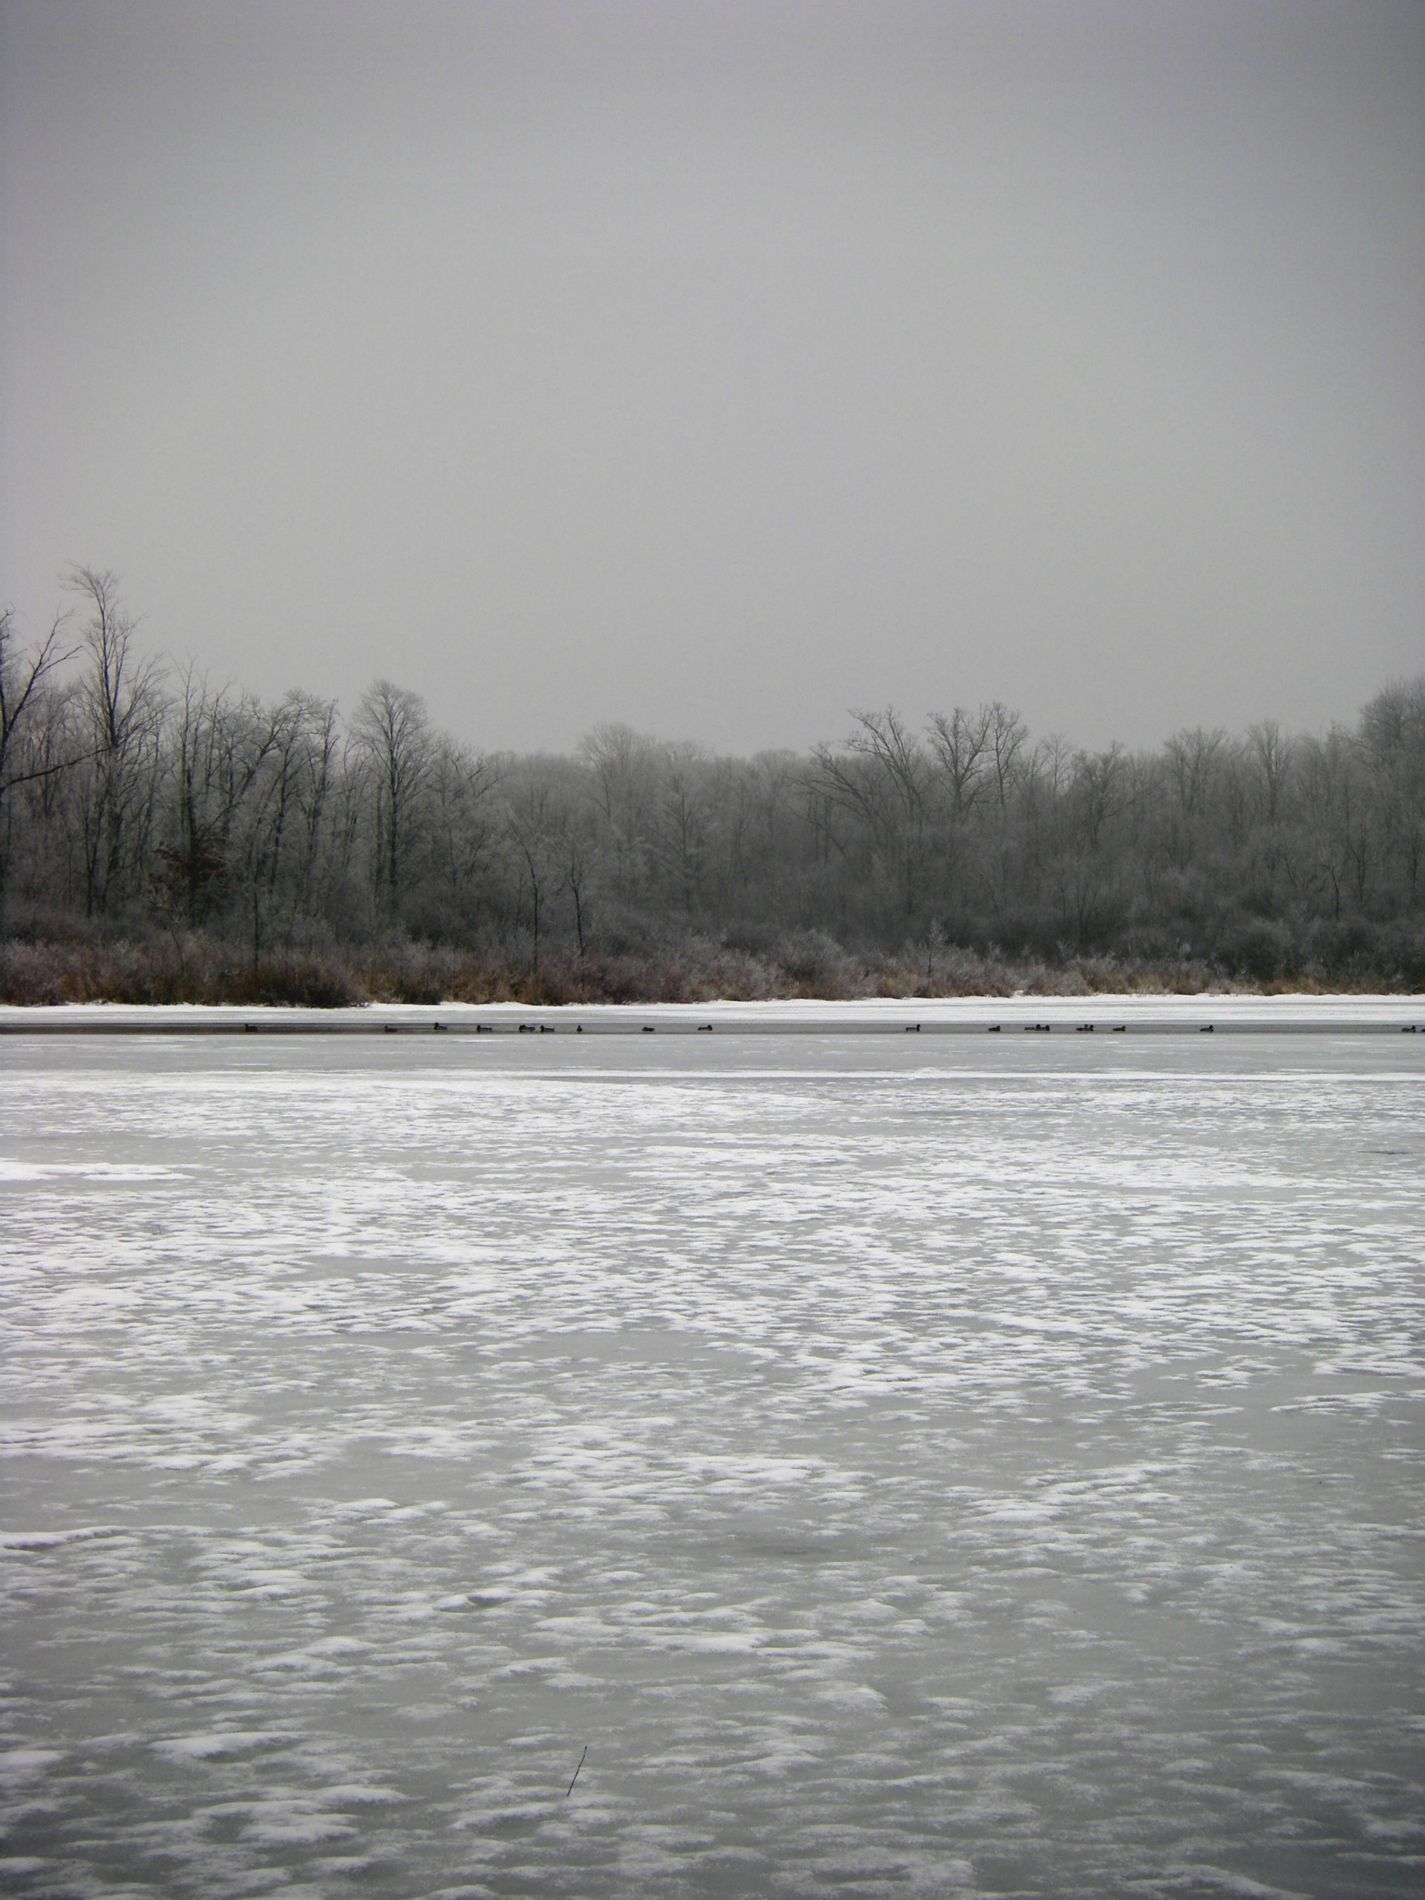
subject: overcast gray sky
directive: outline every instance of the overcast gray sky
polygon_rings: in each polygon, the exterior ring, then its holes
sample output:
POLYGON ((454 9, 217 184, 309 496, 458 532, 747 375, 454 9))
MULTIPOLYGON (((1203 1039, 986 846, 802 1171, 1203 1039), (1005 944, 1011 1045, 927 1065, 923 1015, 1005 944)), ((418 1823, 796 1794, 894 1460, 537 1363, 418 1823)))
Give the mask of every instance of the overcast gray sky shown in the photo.
POLYGON ((564 749, 606 719, 739 752, 841 736, 852 706, 922 713, 998 696, 1080 743, 1153 743, 1184 724, 1319 726, 1425 662, 1425 14, 1421 0, 189 0, 185 0, 3 0, 0 589, 31 630, 60 602, 59 575, 73 561, 116 569, 151 646, 267 694, 295 684, 352 701, 376 673, 426 694, 438 721, 479 746, 564 749))

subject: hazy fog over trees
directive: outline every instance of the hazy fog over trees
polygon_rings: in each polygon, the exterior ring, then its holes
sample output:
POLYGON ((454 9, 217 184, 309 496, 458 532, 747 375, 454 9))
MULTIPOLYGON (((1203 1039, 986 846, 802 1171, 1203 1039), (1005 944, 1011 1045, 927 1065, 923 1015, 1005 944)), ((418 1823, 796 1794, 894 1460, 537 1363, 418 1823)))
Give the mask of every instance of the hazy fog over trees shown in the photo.
POLYGON ((113 575, 84 569, 73 577, 75 605, 36 637, 0 621, 0 868, 5 994, 18 1002, 79 998, 293 1000, 522 996, 531 1000, 935 992, 1144 984, 1196 988, 1212 981, 1377 988, 1425 986, 1425 678, 1386 684, 1350 723, 1299 736, 1265 720, 1240 731, 1185 729, 1154 751, 1089 750, 1029 730, 1010 704, 854 711, 841 738, 812 750, 730 758, 608 724, 590 731, 574 757, 479 752, 445 731, 420 697, 380 678, 350 711, 301 691, 267 703, 146 654, 113 575))

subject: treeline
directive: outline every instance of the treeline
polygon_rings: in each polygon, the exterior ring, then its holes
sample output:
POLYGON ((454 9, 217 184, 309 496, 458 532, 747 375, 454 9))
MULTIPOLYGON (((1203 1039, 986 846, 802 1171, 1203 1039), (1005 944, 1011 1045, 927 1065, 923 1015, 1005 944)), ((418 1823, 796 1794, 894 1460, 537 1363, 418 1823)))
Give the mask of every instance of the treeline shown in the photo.
POLYGON ((1386 686, 1347 728, 1294 737, 1268 721, 1235 736, 1195 728, 1153 752, 1087 751, 1033 735, 1002 703, 907 721, 894 711, 855 714, 841 743, 739 759, 603 726, 571 757, 476 752, 437 728, 419 696, 379 680, 345 721, 334 702, 297 691, 271 702, 179 672, 142 651, 111 574, 83 570, 73 578, 81 606, 27 647, 9 615, 0 621, 0 996, 20 1003, 87 999, 345 1002, 365 998, 553 1001, 1207 987, 1425 988, 1425 679, 1386 686))

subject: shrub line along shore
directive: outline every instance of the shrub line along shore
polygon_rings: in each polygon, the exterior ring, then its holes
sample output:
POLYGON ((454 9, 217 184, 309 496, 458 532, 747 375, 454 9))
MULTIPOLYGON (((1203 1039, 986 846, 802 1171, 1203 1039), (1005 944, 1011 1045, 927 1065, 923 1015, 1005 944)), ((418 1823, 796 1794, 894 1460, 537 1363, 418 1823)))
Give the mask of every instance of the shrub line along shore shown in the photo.
POLYGON ((345 1009, 369 1004, 574 1006, 785 1002, 802 1000, 844 1003, 909 1000, 1127 995, 1155 998, 1242 995, 1411 995, 1421 987, 1402 970, 1346 982, 1320 967, 1256 982, 1235 977, 1204 959, 1182 958, 1170 963, 1109 956, 1024 957, 945 945, 934 956, 853 955, 829 945, 816 972, 805 969, 793 955, 733 953, 709 944, 681 944, 662 951, 583 957, 548 956, 534 966, 426 945, 399 942, 363 956, 344 951, 290 950, 253 958, 223 941, 191 934, 174 938, 0 943, 0 1005, 49 1006, 92 1003, 345 1009))

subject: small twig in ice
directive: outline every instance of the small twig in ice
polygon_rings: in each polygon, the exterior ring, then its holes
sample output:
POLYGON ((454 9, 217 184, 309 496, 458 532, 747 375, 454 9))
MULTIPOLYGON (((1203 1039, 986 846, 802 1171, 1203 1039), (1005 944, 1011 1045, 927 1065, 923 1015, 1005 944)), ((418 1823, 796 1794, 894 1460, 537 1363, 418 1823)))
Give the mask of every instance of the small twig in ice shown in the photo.
POLYGON ((566 1799, 570 1796, 588 1753, 588 1746, 585 1745, 566 1793, 566 1799))

